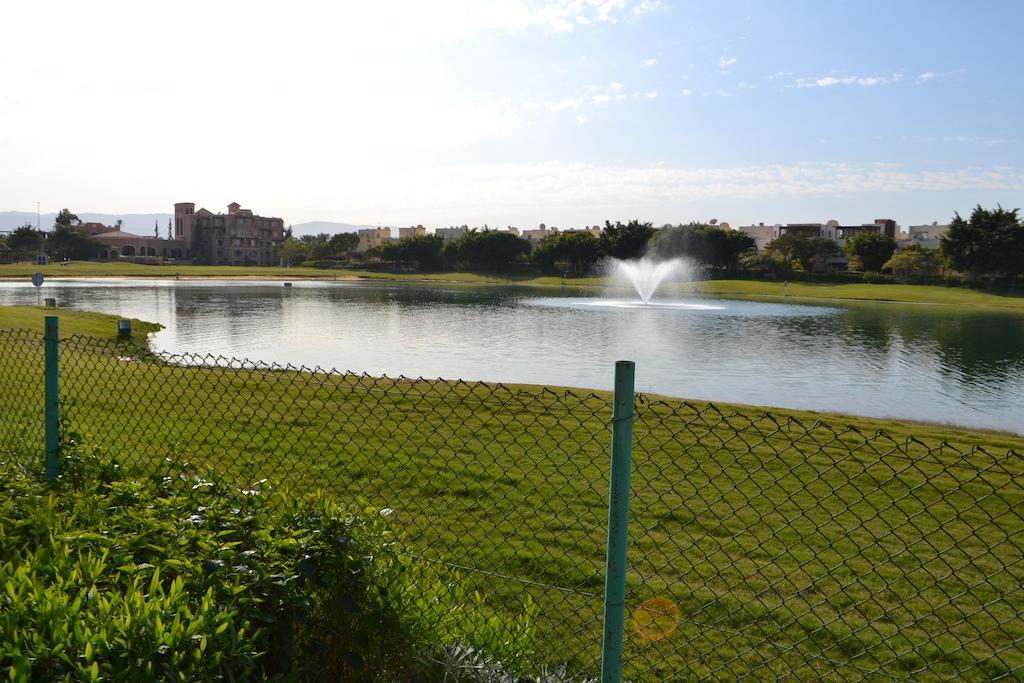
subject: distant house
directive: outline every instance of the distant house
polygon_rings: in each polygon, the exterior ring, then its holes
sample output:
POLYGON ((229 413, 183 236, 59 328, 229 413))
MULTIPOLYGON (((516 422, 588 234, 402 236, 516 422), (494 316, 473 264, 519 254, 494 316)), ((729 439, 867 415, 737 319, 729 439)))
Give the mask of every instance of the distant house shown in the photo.
POLYGON ((936 249, 941 246, 941 239, 948 231, 950 225, 934 222, 929 225, 913 225, 908 227, 908 233, 901 233, 901 238, 898 242, 898 248, 903 249, 913 244, 917 244, 923 248, 936 249))
POLYGON ((418 225, 407 228, 399 228, 399 239, 403 239, 415 237, 426 236, 426 229, 423 225, 418 225))
POLYGON ((93 237, 97 235, 121 230, 120 225, 109 226, 96 222, 84 222, 77 226, 78 230, 83 234, 89 237, 93 237))
POLYGON ((142 236, 122 231, 115 226, 103 226, 111 229, 92 233, 89 238, 103 246, 97 256, 102 260, 137 259, 151 258, 156 259, 183 259, 188 258, 188 250, 184 240, 169 240, 151 236, 142 236))
POLYGON ((462 238, 469 230, 467 226, 464 225, 459 227, 439 228, 435 229, 434 234, 437 236, 442 238, 446 243, 456 241, 462 238))
POLYGON ((559 231, 557 227, 548 228, 545 224, 541 223, 537 229, 525 229, 521 231, 520 236, 528 241, 533 245, 538 244, 548 237, 558 233, 559 231))
POLYGON ((756 225, 739 226, 735 229, 754 239, 756 247, 759 251, 763 250, 768 244, 780 235, 781 224, 767 225, 763 222, 756 225))
POLYGON ((386 242, 392 241, 392 234, 390 226, 382 228, 359 229, 357 233, 359 240, 355 252, 358 253, 363 253, 380 246, 386 242))

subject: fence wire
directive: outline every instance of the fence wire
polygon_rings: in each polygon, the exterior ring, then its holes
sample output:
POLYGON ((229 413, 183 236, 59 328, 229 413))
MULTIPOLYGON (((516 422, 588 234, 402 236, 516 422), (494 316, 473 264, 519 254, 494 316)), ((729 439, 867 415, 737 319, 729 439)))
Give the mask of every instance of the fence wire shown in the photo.
MULTIPOLYGON (((1014 450, 996 454, 968 444, 933 443, 819 422, 806 423, 751 409, 733 412, 682 401, 652 400, 636 396, 624 676, 632 681, 769 679, 868 680, 1018 680, 1024 677, 1024 461, 1014 450)), ((488 616, 513 623, 529 599, 536 606, 537 660, 592 677, 600 667, 611 409, 607 394, 443 380, 378 377, 193 354, 156 354, 85 336, 60 342, 61 419, 82 443, 102 448, 141 472, 168 457, 212 469, 246 487, 263 479, 296 492, 320 490, 391 512, 408 554, 420 564, 458 574, 488 616)), ((37 333, 0 331, 0 451, 41 459, 43 450, 43 340, 37 333)))

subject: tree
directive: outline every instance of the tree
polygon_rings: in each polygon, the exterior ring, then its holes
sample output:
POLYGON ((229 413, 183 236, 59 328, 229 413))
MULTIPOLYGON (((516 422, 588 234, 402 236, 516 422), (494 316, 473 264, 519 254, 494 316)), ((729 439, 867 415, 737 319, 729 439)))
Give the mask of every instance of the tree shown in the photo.
POLYGON ((873 272, 880 272, 884 265, 897 249, 895 240, 880 232, 867 232, 856 235, 848 240, 843 249, 852 261, 858 261, 864 271, 873 272))
POLYGON ((994 210, 987 210, 978 205, 972 212, 968 222, 956 214, 946 234, 941 240, 941 251, 953 268, 967 274, 969 280, 974 281, 986 277, 993 280, 999 277, 1015 277, 1024 271, 1024 227, 1018 217, 1018 209, 1008 211, 998 207, 994 210))
POLYGON ((609 221, 605 221, 605 227, 600 236, 600 245, 604 254, 610 257, 618 259, 629 259, 636 258, 642 255, 655 232, 652 223, 640 223, 636 218, 625 224, 617 221, 614 225, 609 221))
POLYGON ((772 254, 767 251, 760 252, 755 248, 743 253, 739 258, 739 266, 744 269, 751 272, 769 274, 775 276, 783 274, 787 271, 787 264, 780 256, 772 254))
POLYGON ((915 243, 890 257, 882 267, 886 270, 892 270, 896 276, 905 281, 912 277, 920 277, 932 274, 941 266, 942 258, 938 250, 934 249, 926 249, 915 243))
POLYGON ((504 231, 472 229, 457 241, 449 244, 445 251, 446 258, 457 265, 471 270, 500 271, 522 261, 530 254, 531 246, 528 241, 514 234, 504 231))
POLYGON ((346 232, 344 233, 338 233, 332 236, 329 241, 334 260, 347 260, 358 245, 359 239, 357 233, 346 232))
POLYGON ((14 229, 7 240, 7 246, 11 253, 12 258, 16 261, 34 259, 35 255, 41 254, 44 237, 44 233, 27 223, 14 229))
POLYGON ((167 239, 169 240, 173 239, 172 234, 172 225, 171 218, 168 218, 167 229, 167 239))
POLYGON ((82 233, 79 228, 81 221, 78 216, 70 212, 67 208, 63 208, 55 218, 53 228, 46 238, 45 247, 48 254, 52 257, 68 260, 73 259, 84 260, 94 258, 103 246, 82 233))
POLYGON ((315 261, 324 261, 333 259, 333 253, 329 245, 330 234, 326 233, 320 233, 316 235, 303 235, 297 239, 307 246, 307 253, 306 258, 315 261))
POLYGON ((709 268, 732 270, 738 266, 740 255, 757 245, 754 239, 748 235, 738 231, 724 229, 706 224, 692 222, 688 224, 664 227, 653 236, 651 243, 652 250, 657 255, 665 258, 678 257, 688 257, 699 261, 709 268))
MULTIPOLYGON (((159 239, 159 221, 155 219, 154 228, 154 237, 158 239, 159 239)), ((119 222, 119 226, 120 228, 120 224, 119 222)))
POLYGON ((567 270, 571 270, 575 272, 584 272, 600 259, 602 252, 600 240, 588 232, 566 232, 553 235, 546 238, 533 250, 532 259, 539 267, 545 270, 551 270, 558 265, 567 270))
POLYGON ((299 264, 307 258, 310 248, 308 244, 290 236, 277 247, 277 253, 279 257, 283 259, 285 265, 290 266, 299 264))
POLYGON ((62 208, 54 220, 54 231, 62 228, 67 229, 75 227, 81 224, 81 221, 78 216, 70 212, 67 208, 62 208))
POLYGON ((433 271, 440 270, 443 266, 444 261, 443 257, 444 241, 441 237, 434 235, 420 235, 383 243, 379 248, 378 255, 382 260, 392 262, 400 262, 410 264, 417 270, 424 271, 433 271))
POLYGON ((838 249, 837 243, 827 238, 815 237, 810 237, 797 233, 784 233, 765 246, 765 251, 771 256, 781 260, 785 270, 799 269, 820 271, 825 269, 828 258, 834 255, 838 249))

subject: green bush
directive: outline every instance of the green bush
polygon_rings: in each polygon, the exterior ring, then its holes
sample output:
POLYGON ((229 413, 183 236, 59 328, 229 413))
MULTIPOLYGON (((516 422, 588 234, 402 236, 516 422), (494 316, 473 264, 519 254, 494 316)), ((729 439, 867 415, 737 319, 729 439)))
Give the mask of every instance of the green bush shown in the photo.
POLYGON ((454 646, 484 652, 509 671, 525 671, 532 655, 532 608, 519 618, 498 618, 458 591, 458 577, 427 574, 404 557, 381 511, 363 510, 353 515, 323 495, 292 497, 269 488, 265 481, 241 491, 187 466, 166 462, 159 472, 146 477, 130 476, 117 462, 68 449, 59 486, 49 489, 37 473, 0 458, 0 678, 15 681, 86 680, 439 680, 446 677, 446 659, 454 646))

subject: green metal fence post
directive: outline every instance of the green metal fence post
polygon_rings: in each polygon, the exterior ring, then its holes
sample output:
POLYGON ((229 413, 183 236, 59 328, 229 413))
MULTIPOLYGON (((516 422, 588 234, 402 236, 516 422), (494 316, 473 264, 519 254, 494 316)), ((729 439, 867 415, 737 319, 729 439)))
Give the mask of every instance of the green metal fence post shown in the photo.
POLYGON ((602 683, 619 683, 621 675, 627 563, 628 517, 631 471, 634 406, 634 382, 635 364, 631 361, 618 361, 615 366, 610 493, 609 498, 609 514, 601 677, 602 683))
POLYGON ((55 484, 60 473, 59 452, 60 445, 59 434, 59 390, 58 367, 59 331, 59 318, 55 316, 46 316, 45 321, 45 332, 44 337, 45 349, 44 353, 45 363, 45 430, 46 474, 49 484, 55 484))

